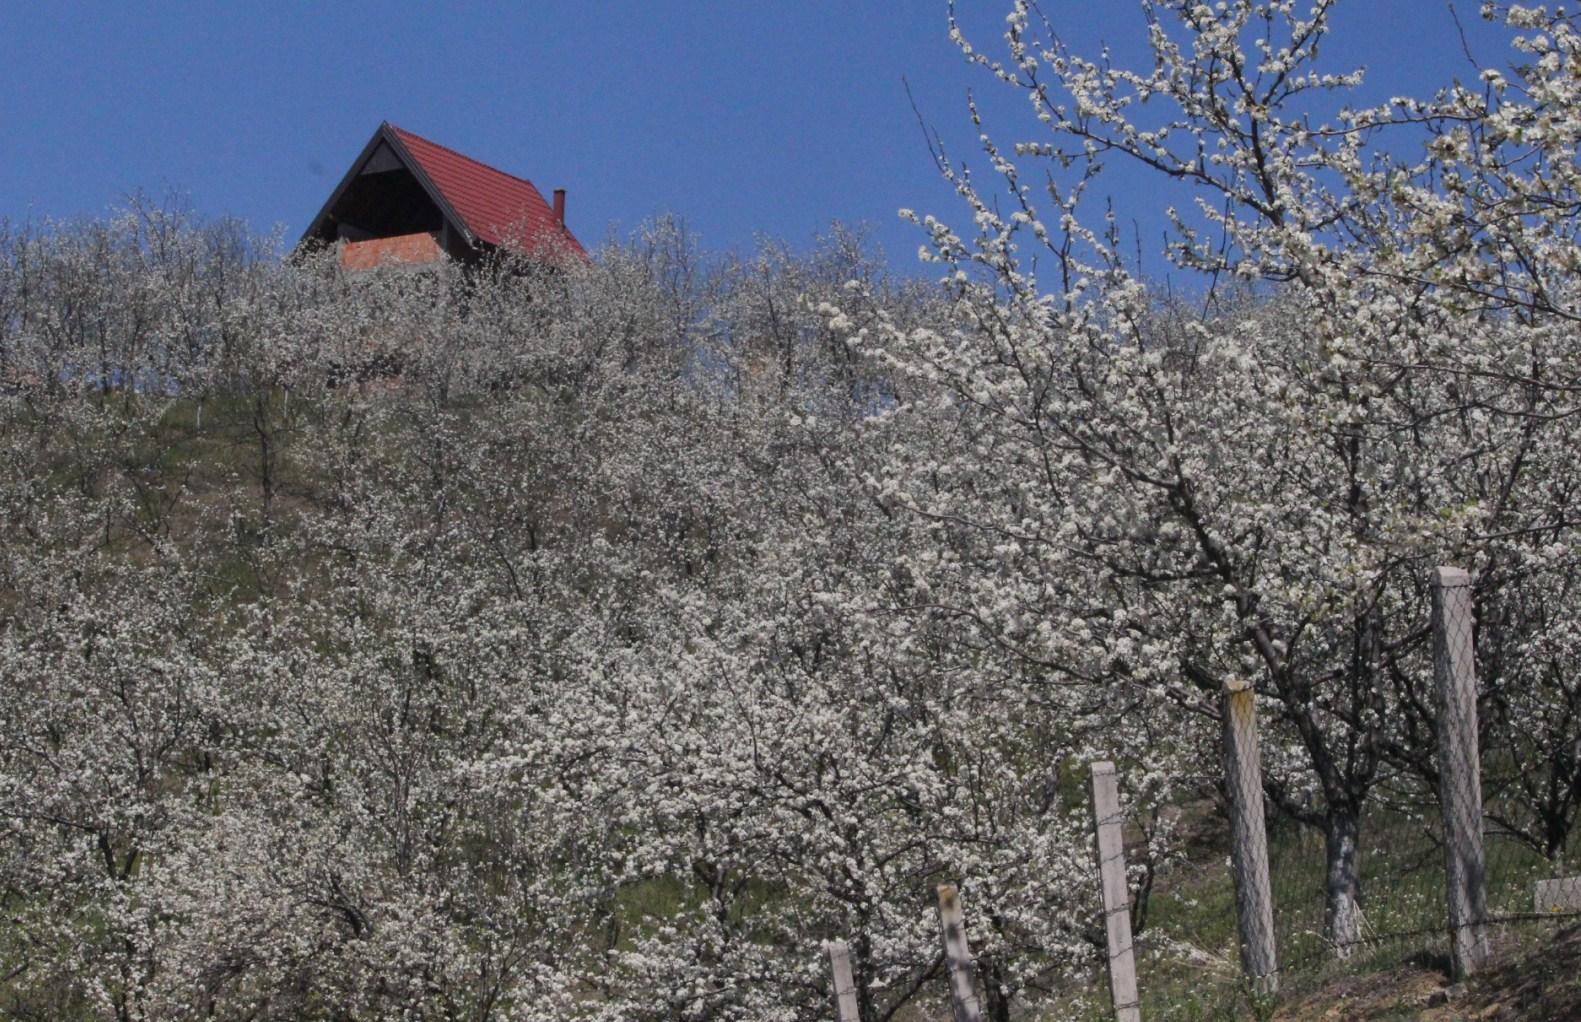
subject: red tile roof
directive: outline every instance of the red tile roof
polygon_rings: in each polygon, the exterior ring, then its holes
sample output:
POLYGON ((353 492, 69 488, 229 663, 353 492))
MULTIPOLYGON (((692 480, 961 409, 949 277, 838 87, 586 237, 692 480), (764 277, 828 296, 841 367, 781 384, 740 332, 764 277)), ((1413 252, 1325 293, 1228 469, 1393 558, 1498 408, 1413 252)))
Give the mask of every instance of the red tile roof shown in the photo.
POLYGON ((391 124, 395 136, 468 229, 481 242, 536 254, 564 247, 585 258, 585 251, 569 230, 560 228, 547 201, 530 181, 503 172, 391 124))

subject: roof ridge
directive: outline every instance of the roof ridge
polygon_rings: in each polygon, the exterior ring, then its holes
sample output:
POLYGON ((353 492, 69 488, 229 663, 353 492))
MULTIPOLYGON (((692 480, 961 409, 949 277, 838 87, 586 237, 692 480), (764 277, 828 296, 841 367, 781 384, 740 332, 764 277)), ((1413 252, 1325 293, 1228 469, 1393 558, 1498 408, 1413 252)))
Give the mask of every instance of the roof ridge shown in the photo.
MULTIPOLYGON (((442 150, 454 156, 490 171, 526 184, 538 191, 537 186, 530 180, 477 159, 448 146, 386 121, 392 130, 399 135, 411 138, 442 150)), ((539 191, 540 199, 543 194, 539 191)))

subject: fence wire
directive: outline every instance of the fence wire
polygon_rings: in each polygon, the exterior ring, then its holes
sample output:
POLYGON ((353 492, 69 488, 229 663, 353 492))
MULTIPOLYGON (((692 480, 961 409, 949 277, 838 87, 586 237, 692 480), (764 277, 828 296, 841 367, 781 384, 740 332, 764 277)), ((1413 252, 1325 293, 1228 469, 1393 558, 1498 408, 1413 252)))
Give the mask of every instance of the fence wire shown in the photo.
MULTIPOLYGON (((1266 1018, 1275 999, 1304 996, 1340 974, 1408 969, 1458 973, 1522 951, 1581 915, 1581 675, 1581 627, 1580 562, 1540 579, 1507 575, 1475 582, 1463 572, 1440 568, 1413 599, 1401 599, 1377 630, 1400 638, 1382 675, 1393 685, 1385 743, 1353 818, 1326 803, 1321 792, 1291 798, 1289 782, 1302 768, 1290 719, 1277 704, 1259 707, 1250 687, 1227 684, 1221 709, 1223 762, 1216 798, 1181 806, 1187 853, 1152 873, 1132 907, 1141 1010, 1148 1019, 1266 1018), (1266 784, 1264 762, 1283 768, 1266 784)), ((1094 988, 1059 1005, 1065 1019, 1113 1018, 1114 1004, 1094 988)), ((1098 825, 1116 822, 1111 808, 1096 816, 1098 825)))
MULTIPOLYGON (((1383 765, 1354 827, 1320 804, 1299 817, 1262 805, 1256 714, 1227 695, 1225 706, 1225 758, 1232 873, 1236 889, 1237 945, 1247 976, 1259 976, 1251 949, 1270 943, 1277 958, 1277 981, 1332 963, 1379 956, 1439 968, 1460 953, 1479 966, 1491 944, 1522 940, 1521 925, 1569 920, 1581 914, 1581 871, 1573 866, 1581 849, 1573 833, 1577 795, 1563 785, 1581 773, 1581 700, 1548 678, 1549 694, 1566 705, 1534 713, 1541 680, 1531 678, 1538 665, 1511 657, 1511 647, 1527 651, 1551 623, 1527 605, 1494 604, 1475 614, 1472 581, 1459 572, 1436 578, 1432 619, 1433 717, 1423 723, 1433 742, 1429 754, 1383 765), (1271 912, 1259 914, 1255 863, 1265 857, 1271 912), (1265 838, 1236 818, 1242 808, 1265 821, 1265 838), (1521 730, 1522 713, 1542 723, 1540 736, 1521 730)), ((1574 650, 1565 648, 1564 670, 1572 670, 1574 650)))

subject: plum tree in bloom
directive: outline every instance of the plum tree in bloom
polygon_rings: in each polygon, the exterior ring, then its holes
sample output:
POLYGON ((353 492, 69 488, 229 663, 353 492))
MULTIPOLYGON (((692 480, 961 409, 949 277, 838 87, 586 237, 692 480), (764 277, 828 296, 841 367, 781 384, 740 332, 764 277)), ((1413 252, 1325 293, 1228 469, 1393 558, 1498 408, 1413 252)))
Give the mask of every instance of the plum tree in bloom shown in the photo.
POLYGON ((8 375, 1 395, 0 564, 0 813, 6 829, 0 883, 14 925, 1 945, 7 1003, 21 1013, 117 1018, 807 1018, 824 1014, 829 984, 817 942, 839 934, 853 941, 867 1017, 890 1017, 942 991, 929 885, 957 879, 983 920, 979 941, 997 1018, 1092 952, 1084 813, 1058 775, 1061 761, 1089 754, 1096 708, 1054 706, 1020 666, 958 636, 898 558, 934 536, 872 502, 863 482, 883 454, 860 424, 893 386, 817 309, 845 302, 848 323, 932 321, 935 299, 887 284, 846 235, 805 261, 778 249, 711 264, 668 224, 576 272, 394 273, 348 278, 312 261, 211 263, 203 230, 169 224, 156 245, 135 217, 101 233, 64 228, 17 236, 0 275, 8 375), (79 367, 151 358, 158 351, 162 385, 99 384, 79 367), (137 316, 115 313, 120 291, 140 295, 137 316), (849 280, 866 280, 875 298, 852 304, 849 280))
POLYGON ((1155 65, 1135 73, 1066 52, 1012 4, 1001 61, 962 48, 1032 100, 1042 136, 989 154, 1008 205, 956 176, 974 223, 965 236, 923 218, 942 287, 891 283, 844 231, 804 258, 777 247, 714 261, 670 222, 566 271, 515 265, 342 276, 330 262, 268 260, 234 233, 143 210, 104 224, 3 232, 0 289, 0 837, 0 996, 15 1015, 100 1018, 787 1019, 827 1017, 830 986, 820 940, 848 939, 867 1021, 943 1004, 933 884, 961 884, 989 1016, 1003 1020, 1102 958, 1079 764, 1115 757, 1144 836, 1136 879, 1177 853, 1163 808, 1212 785, 1220 684, 1249 678, 1263 693, 1270 802, 1326 836, 1329 936, 1343 948, 1359 935, 1362 815, 1387 790, 1423 791, 1434 767, 1424 568, 1448 560, 1475 569, 1488 734, 1542 769, 1490 778, 1490 808, 1545 855, 1565 847, 1577 812, 1570 540, 1574 501, 1569 182, 1573 34, 1564 18, 1512 8, 1529 62, 1474 89, 1317 118, 1355 77, 1314 65, 1331 8, 1147 3, 1155 65), (1116 157, 1194 182, 1213 200, 1180 221, 1176 259, 1219 277, 1208 312, 1161 300, 1121 267, 1111 233, 1082 225, 1083 163, 1116 157), (1044 192, 1017 168, 1031 159, 1074 169, 1044 192), (1416 132, 1420 161, 1389 160, 1379 135, 1416 132))
POLYGON ((1504 570, 1565 546, 1573 516, 1552 487, 1570 474, 1563 458, 1576 349, 1566 340, 1575 220, 1568 215, 1576 108, 1558 56, 1575 36, 1563 18, 1512 8, 1509 23, 1546 32, 1514 43, 1543 56, 1519 94, 1490 74, 1485 87, 1359 110, 1338 105, 1360 72, 1325 72, 1317 58, 1335 4, 1143 2, 1152 62, 1137 70, 1071 53, 1028 3, 1011 4, 1000 58, 956 34, 963 53, 1030 100, 1042 136, 1003 146, 984 133, 984 150, 1010 212, 963 173, 946 168, 975 217, 969 240, 932 217, 920 221, 956 299, 950 315, 918 328, 879 322, 852 333, 852 345, 887 366, 903 399, 884 417, 894 453, 870 481, 875 500, 928 522, 949 541, 907 551, 903 563, 984 642, 1043 670, 1052 685, 1097 686, 1116 701, 1176 705, 1208 714, 1223 682, 1246 677, 1270 699, 1276 725, 1268 792, 1282 810, 1323 830, 1327 844, 1327 934, 1341 950, 1360 938, 1358 832, 1363 806, 1389 769, 1431 770, 1424 575, 1432 563, 1462 563, 1480 573, 1479 600, 1494 601, 1498 587, 1554 577, 1504 570), (1161 303, 1122 267, 1114 231, 1082 226, 1079 202, 1104 160, 1128 160, 1196 187, 1198 216, 1176 215, 1175 262, 1220 279, 1207 316, 1161 303), (1380 136, 1416 131, 1419 161, 1393 158, 1380 136), (912 420, 954 424, 945 441, 914 447, 912 420), (1037 186, 1017 165, 1030 159, 1072 170, 1037 186))

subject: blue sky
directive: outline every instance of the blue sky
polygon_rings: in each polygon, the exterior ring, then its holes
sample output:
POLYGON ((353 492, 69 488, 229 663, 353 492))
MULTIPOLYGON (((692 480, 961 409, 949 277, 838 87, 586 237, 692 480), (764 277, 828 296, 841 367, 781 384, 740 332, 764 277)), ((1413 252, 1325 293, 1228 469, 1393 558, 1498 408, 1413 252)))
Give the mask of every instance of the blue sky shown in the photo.
MULTIPOLYGON (((513 4, 85 3, 0 0, 0 216, 17 220, 100 215, 134 191, 183 194, 203 216, 237 215, 262 232, 278 224, 291 240, 303 229, 379 121, 385 119, 534 181, 542 191, 567 187, 571 227, 590 243, 664 213, 678 214, 709 249, 744 248, 762 233, 803 246, 835 219, 868 227, 896 270, 914 272, 919 233, 895 217, 901 206, 965 223, 963 207, 936 175, 902 82, 908 80, 921 112, 960 156, 969 156, 973 137, 964 109, 969 88, 983 101, 993 131, 1007 139, 1032 135, 1024 102, 963 61, 948 40, 944 0, 821 0, 725 3, 684 0, 543 0, 513 4)), ((1372 96, 1423 91, 1453 75, 1472 76, 1442 0, 1348 0, 1330 50, 1336 64, 1365 64, 1372 96)), ((1044 0, 1044 9, 1068 41, 1091 50, 1105 41, 1132 53, 1143 21, 1134 0, 1044 0)), ((1158 248, 1160 194, 1146 178, 1117 168, 1102 185, 1124 217, 1141 222, 1146 261, 1158 248)), ((992 44, 1006 7, 995 0, 962 0, 963 17, 974 35, 992 44)), ((1508 61, 1501 33, 1480 26, 1471 0, 1460 5, 1479 54, 1500 67, 1508 61)))

